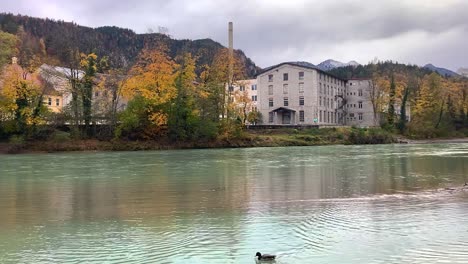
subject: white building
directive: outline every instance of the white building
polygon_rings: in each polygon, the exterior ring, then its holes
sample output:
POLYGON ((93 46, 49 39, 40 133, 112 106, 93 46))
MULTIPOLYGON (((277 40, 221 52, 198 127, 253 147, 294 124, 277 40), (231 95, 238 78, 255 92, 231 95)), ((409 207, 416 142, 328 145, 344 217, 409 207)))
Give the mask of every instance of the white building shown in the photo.
POLYGON ((258 109, 263 114, 263 125, 345 125, 344 113, 343 108, 344 96, 346 88, 346 80, 339 78, 321 70, 314 65, 306 62, 286 62, 274 66, 268 67, 257 76, 258 96, 258 109))
POLYGON ((248 79, 246 80, 242 80, 236 81, 229 91, 234 98, 235 99, 240 96, 245 96, 251 101, 250 103, 251 105, 249 111, 256 111, 257 109, 258 96, 257 93, 257 79, 248 79))
POLYGON ((369 79, 351 79, 347 81, 346 86, 344 110, 345 112, 345 124, 347 125, 361 127, 378 126, 380 123, 379 119, 379 115, 374 115, 371 98, 371 90, 372 81, 369 79))

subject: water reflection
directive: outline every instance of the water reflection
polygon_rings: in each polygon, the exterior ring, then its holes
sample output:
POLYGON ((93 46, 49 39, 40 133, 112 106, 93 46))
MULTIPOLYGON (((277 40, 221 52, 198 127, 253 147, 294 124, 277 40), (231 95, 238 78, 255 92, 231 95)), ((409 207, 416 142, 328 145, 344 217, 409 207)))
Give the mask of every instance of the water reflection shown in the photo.
POLYGON ((360 263, 411 263, 466 259, 462 249, 468 249, 468 236, 463 228, 468 224, 468 200, 464 193, 455 195, 425 191, 442 187, 462 185, 467 175, 468 143, 418 146, 345 146, 208 150, 124 153, 82 153, 39 155, 0 156, 0 262, 71 262, 78 261, 92 262, 219 263, 243 263, 252 261, 255 251, 279 253, 278 263, 306 263, 312 259, 315 263, 360 263))

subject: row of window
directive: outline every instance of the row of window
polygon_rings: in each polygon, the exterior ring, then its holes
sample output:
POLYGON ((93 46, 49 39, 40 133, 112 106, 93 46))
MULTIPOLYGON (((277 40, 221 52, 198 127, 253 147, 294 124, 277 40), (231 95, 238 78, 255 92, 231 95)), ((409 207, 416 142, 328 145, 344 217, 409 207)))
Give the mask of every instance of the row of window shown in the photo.
MULTIPOLYGON (((356 108, 356 104, 346 104, 346 107, 349 108, 356 108)), ((363 107, 363 102, 359 101, 358 104, 358 108, 362 109, 363 107)))
POLYGON ((326 82, 332 83, 336 84, 340 86, 344 86, 345 84, 345 82, 332 77, 333 76, 330 76, 325 74, 319 73, 319 80, 324 80, 326 82))
MULTIPOLYGON (((346 93, 347 96, 351 96, 354 95, 355 97, 356 93, 357 92, 350 92, 346 93)), ((364 90, 360 89, 358 91, 358 96, 363 96, 363 91, 364 90)))
MULTIPOLYGON (((353 121, 351 120, 356 120, 355 114, 354 113, 350 113, 349 116, 348 118, 347 116, 347 120, 353 121)), ((363 119, 363 113, 358 113, 358 120, 362 121, 363 119)))
MULTIPOLYGON (((299 72, 298 75, 298 80, 304 80, 304 72, 299 72)), ((288 81, 289 79, 289 74, 287 73, 283 73, 283 81, 288 81)), ((268 80, 269 82, 273 82, 274 75, 273 74, 269 74, 268 76, 268 80)))
MULTIPOLYGON (((327 111, 319 111, 319 120, 324 122, 325 123, 329 123, 333 124, 334 123, 339 123, 339 119, 340 121, 343 117, 343 113, 338 113, 327 111)), ((299 122, 304 122, 305 120, 305 113, 302 109, 299 112, 299 122)), ((350 121, 355 120, 356 120, 354 113, 350 113, 346 120, 350 121)), ((269 122, 273 124, 274 118, 274 113, 270 111, 269 116, 269 122)), ((358 113, 358 120, 362 121, 363 119, 363 113, 358 113)))
POLYGON ((322 98, 320 95, 319 100, 319 106, 323 106, 329 108, 334 108, 334 103, 333 99, 328 98, 324 97, 322 103, 322 98))
MULTIPOLYGON (((55 106, 59 106, 60 104, 60 99, 55 99, 55 106)), ((48 105, 51 106, 52 106, 52 98, 49 97, 48 100, 48 105)))
POLYGON ((319 116, 320 120, 324 123, 329 123, 334 124, 339 123, 339 121, 342 117, 342 113, 339 113, 327 111, 319 111, 319 116))
MULTIPOLYGON (((283 105, 285 106, 289 106, 289 99, 288 97, 284 97, 283 100, 283 105)), ((302 106, 304 105, 305 99, 304 101, 304 96, 300 96, 299 99, 299 105, 302 106)), ((274 107, 274 102, 273 98, 269 98, 269 107, 274 107)))
POLYGON ((323 90, 322 87, 322 83, 319 83, 319 93, 323 94, 330 95, 334 96, 338 91, 338 94, 343 94, 344 89, 335 87, 328 85, 323 84, 323 90))
MULTIPOLYGON (((283 84, 283 94, 288 94, 289 92, 289 85, 287 84, 283 84)), ((268 88, 268 95, 273 95, 274 93, 274 89, 273 85, 269 85, 268 88)), ((303 93, 304 91, 304 83, 299 83, 298 86, 299 93, 303 93)))

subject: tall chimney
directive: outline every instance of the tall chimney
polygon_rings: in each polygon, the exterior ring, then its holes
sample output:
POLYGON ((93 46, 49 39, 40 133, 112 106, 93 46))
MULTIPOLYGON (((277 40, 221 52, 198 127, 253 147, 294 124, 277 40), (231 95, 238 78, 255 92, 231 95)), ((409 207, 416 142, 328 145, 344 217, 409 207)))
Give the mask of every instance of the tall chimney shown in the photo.
POLYGON ((232 85, 233 81, 233 72, 234 64, 233 66, 234 61, 233 56, 233 22, 229 22, 229 85, 232 85))

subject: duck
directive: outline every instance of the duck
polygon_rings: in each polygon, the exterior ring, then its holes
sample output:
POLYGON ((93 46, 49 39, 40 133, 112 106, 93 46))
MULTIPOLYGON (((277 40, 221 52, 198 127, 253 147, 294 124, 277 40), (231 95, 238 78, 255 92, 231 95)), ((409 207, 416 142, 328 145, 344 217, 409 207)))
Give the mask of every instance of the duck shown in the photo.
POLYGON ((262 261, 265 262, 270 261, 274 261, 276 257, 276 255, 265 254, 263 255, 259 252, 257 252, 255 256, 258 261, 262 261))

